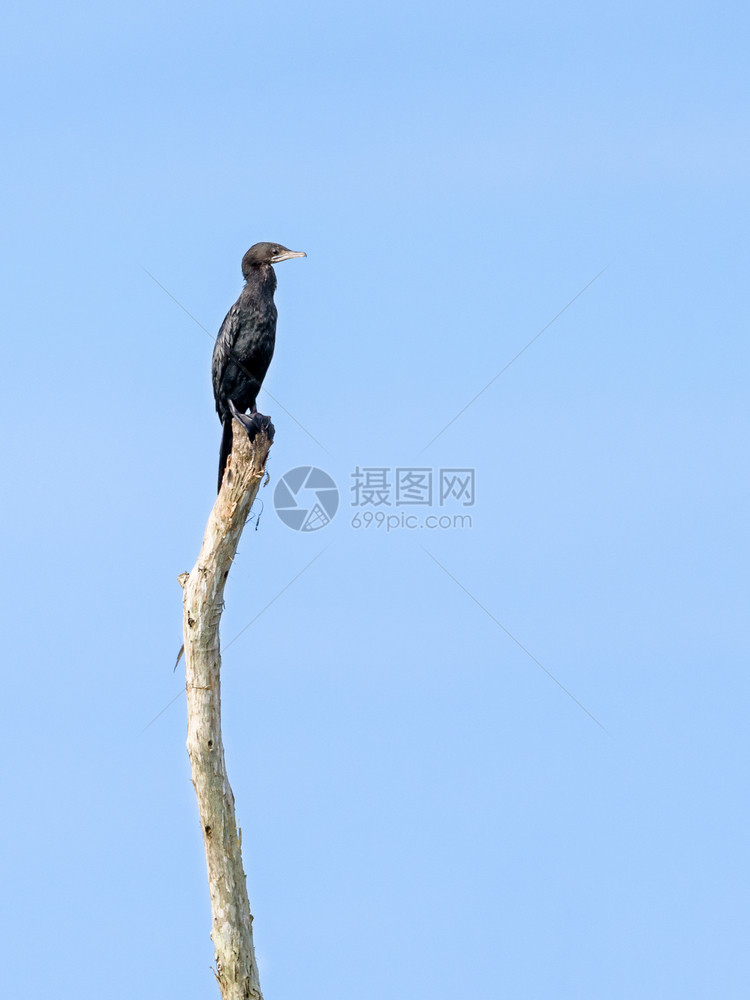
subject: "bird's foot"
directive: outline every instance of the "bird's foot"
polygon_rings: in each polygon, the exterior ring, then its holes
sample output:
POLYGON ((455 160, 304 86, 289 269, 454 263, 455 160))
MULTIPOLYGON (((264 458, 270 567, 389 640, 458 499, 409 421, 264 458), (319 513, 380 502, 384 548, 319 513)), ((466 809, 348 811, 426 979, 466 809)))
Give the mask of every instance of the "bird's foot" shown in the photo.
POLYGON ((262 432, 266 434, 270 441, 273 441, 275 429, 271 421, 270 417, 264 415, 255 410, 249 414, 240 413, 230 400, 229 406, 233 418, 242 424, 246 431, 251 442, 254 440, 258 433, 262 432))
POLYGON ((238 418, 245 428, 251 442, 255 440, 256 435, 261 432, 265 433, 269 441, 273 441, 275 433, 275 429, 270 417, 262 414, 257 411, 249 415, 243 415, 238 418))

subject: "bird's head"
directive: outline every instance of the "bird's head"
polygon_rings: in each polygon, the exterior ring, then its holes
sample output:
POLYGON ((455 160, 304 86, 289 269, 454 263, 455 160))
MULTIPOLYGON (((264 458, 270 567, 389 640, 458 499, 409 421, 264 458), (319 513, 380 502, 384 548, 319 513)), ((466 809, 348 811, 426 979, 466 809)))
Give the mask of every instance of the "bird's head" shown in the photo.
POLYGON ((306 252, 293 251, 277 243, 262 242, 254 245, 247 251, 242 260, 242 268, 243 276, 247 278, 252 269, 281 262, 288 259, 306 257, 306 252))

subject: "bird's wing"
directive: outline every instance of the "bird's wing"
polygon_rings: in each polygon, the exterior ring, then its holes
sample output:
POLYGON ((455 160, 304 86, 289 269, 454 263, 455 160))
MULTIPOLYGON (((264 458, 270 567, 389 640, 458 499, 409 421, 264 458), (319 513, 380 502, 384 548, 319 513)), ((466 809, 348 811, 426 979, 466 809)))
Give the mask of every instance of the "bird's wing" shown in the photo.
POLYGON ((240 322, 240 312, 239 303, 235 303, 228 312, 220 328, 215 344, 212 361, 212 383, 218 411, 219 405, 219 395, 222 379, 232 354, 239 330, 240 322))

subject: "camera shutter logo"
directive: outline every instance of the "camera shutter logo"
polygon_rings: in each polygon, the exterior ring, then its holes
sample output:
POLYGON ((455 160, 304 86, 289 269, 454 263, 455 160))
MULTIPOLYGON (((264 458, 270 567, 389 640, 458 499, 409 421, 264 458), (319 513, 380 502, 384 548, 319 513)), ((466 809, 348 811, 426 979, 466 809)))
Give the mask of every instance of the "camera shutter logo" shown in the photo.
POLYGON ((293 469, 284 474, 275 487, 273 499, 276 512, 279 517, 286 525, 294 530, 306 532, 316 531, 330 523, 337 511, 339 504, 339 492, 335 482, 326 472, 315 467, 306 466, 293 469))

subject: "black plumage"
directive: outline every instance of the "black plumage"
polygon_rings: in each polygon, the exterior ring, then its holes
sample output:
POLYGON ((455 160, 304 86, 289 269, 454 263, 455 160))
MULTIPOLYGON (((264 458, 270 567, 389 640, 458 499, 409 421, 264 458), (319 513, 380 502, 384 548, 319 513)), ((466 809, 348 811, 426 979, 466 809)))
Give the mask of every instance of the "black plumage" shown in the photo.
POLYGON ((272 358, 274 349, 277 314, 274 297, 277 282, 273 264, 287 259, 306 256, 305 252, 294 252, 276 243, 257 243, 243 256, 242 269, 245 285, 237 301, 230 309, 222 324, 216 340, 212 362, 212 380, 217 412, 223 425, 218 484, 220 490, 227 459, 232 449, 232 417, 230 401, 241 414, 249 409, 251 415, 257 413, 256 399, 272 358))

